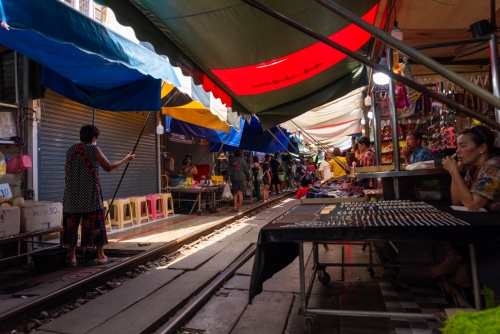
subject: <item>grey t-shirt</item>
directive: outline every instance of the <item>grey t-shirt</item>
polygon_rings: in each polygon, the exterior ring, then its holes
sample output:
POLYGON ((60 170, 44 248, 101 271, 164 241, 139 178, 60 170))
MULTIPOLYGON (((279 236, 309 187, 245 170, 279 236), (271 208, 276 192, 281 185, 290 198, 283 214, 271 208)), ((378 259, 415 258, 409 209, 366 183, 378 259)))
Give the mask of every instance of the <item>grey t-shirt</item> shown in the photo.
POLYGON ((231 182, 236 183, 234 182, 249 181, 250 179, 250 174, 248 166, 244 159, 241 157, 232 157, 229 162, 229 174, 231 181, 231 182))

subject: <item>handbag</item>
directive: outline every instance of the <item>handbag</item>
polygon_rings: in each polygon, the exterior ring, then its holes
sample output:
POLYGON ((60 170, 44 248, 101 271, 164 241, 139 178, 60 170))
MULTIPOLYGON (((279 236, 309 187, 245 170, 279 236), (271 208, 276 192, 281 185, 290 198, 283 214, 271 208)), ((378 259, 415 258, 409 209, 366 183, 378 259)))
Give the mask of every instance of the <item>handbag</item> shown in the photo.
POLYGON ((264 181, 263 180, 264 175, 261 168, 259 168, 259 171, 257 176, 257 180, 260 182, 264 181))

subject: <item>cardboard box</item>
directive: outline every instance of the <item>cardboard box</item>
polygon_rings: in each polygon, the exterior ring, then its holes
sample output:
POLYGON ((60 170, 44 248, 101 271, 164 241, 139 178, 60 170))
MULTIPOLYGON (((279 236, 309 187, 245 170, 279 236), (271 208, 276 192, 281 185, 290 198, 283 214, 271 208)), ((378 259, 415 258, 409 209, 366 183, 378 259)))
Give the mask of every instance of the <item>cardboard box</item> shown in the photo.
POLYGON ((20 209, 17 207, 13 207, 9 208, 4 208, 0 209, 0 238, 16 235, 20 234, 20 209))
POLYGON ((62 225, 62 203, 56 202, 25 201, 24 205, 21 209, 21 232, 33 232, 45 229, 59 227, 62 225))

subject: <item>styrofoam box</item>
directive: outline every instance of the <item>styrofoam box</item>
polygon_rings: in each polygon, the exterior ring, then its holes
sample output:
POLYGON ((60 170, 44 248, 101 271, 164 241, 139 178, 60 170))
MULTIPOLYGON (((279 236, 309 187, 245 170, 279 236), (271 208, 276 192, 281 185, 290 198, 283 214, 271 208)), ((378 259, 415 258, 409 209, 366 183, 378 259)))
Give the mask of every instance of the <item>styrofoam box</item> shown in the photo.
POLYGON ((21 210, 21 232, 33 232, 45 229, 59 227, 62 225, 62 203, 56 202, 27 201, 26 200, 21 210))
POLYGON ((16 235, 20 233, 20 209, 17 207, 11 207, 9 208, 4 208, 0 209, 0 238, 5 237, 16 235))

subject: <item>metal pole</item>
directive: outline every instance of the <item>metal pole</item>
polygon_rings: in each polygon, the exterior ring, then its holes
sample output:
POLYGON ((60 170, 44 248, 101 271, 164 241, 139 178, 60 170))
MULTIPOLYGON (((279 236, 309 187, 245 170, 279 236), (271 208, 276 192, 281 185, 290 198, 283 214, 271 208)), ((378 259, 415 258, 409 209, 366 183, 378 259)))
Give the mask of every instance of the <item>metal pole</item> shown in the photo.
MULTIPOLYGON (((492 83, 492 87, 493 93, 496 97, 500 97, 500 85, 498 55, 498 48, 497 50, 498 39, 496 33, 493 33, 490 38, 490 51, 491 65, 492 83)), ((500 123, 500 108, 495 108, 495 118, 496 122, 500 123)), ((497 144, 500 145, 500 132, 497 132, 497 144)))
POLYGON ((306 311, 306 298, 305 293, 306 295, 305 286, 305 276, 304 255, 304 244, 301 242, 299 245, 299 263, 300 283, 301 303, 301 311, 304 312, 306 311))
POLYGON ((280 128, 278 125, 277 128, 279 131, 285 138, 291 146, 293 149, 297 151, 297 154, 301 153, 300 152, 295 146, 284 133, 280 128))
MULTIPOLYGON (((396 74, 390 70, 374 62, 369 60, 361 55, 346 48, 330 40, 326 37, 266 7, 252 0, 242 0, 242 1, 288 25, 312 37, 362 63, 377 71, 385 74, 391 78, 407 86, 412 88, 433 99, 441 102, 454 109, 461 112, 470 117, 474 118, 495 129, 500 131, 500 124, 492 120, 485 116, 467 108, 460 104, 446 97, 424 87, 402 76, 396 74)), ((500 105, 500 101, 498 98, 496 102, 490 105, 500 105)), ((477 91, 477 86, 468 91, 477 91)))
POLYGON ((479 87, 470 81, 443 66, 429 57, 417 51, 413 48, 402 42, 396 39, 389 34, 362 19, 356 15, 330 0, 313 0, 318 3, 319 3, 338 15, 349 21, 383 41, 389 45, 401 51, 421 64, 433 70, 437 73, 448 79, 481 99, 498 108, 500 108, 500 99, 487 91, 479 87))
MULTIPOLYGON (((114 201, 123 179, 125 175, 129 165, 129 163, 127 163, 120 179, 112 199, 110 203, 109 204, 109 208, 107 212, 106 211, 105 221, 108 219, 109 213, 113 206, 114 201)), ((141 138, 149 119, 152 112, 153 111, 150 111, 147 116, 141 131, 133 149, 131 153, 133 155, 135 151, 141 138)))
POLYGON ((290 153, 288 150, 281 141, 279 141, 277 137, 269 130, 271 129, 266 130, 270 133, 270 134, 283 148, 287 153, 291 155, 291 151, 290 153))
POLYGON ((14 53, 14 65, 15 83, 15 104, 19 106, 19 77, 18 58, 18 54, 15 50, 14 53))
POLYGON ((95 125, 96 117, 96 108, 93 108, 93 112, 92 125, 96 126, 95 125))
POLYGON ((475 303, 475 307, 478 311, 482 309, 481 300, 480 288, 479 284, 476 259, 475 246, 471 244, 469 246, 470 254, 471 266, 473 285, 474 299, 475 303))
MULTIPOLYGON (((399 150, 398 127, 398 123, 396 106, 394 86, 394 81, 389 79, 389 87, 390 115, 392 131, 393 155, 393 160, 395 167, 396 172, 400 171, 400 159, 399 150)), ((387 51, 388 68, 391 69, 393 68, 393 51, 390 47, 387 51)))
POLYGON ((372 111, 373 129, 375 148, 375 164, 378 166, 382 165, 381 164, 381 115, 376 112, 376 97, 374 92, 371 93, 372 105, 372 111))
POLYGON ((330 152, 332 155, 333 157, 333 153, 328 147, 328 146, 315 139, 303 129, 299 127, 296 123, 291 120, 289 121, 296 125, 295 126, 304 133, 304 135, 308 137, 308 139, 317 144, 318 146, 319 147, 326 151, 330 152))
POLYGON ((434 313, 413 313, 395 312, 373 311, 340 310, 326 309, 307 309, 307 314, 320 315, 328 315, 347 316, 370 317, 382 317, 386 318, 393 317, 391 318, 414 319, 434 319, 434 313))

